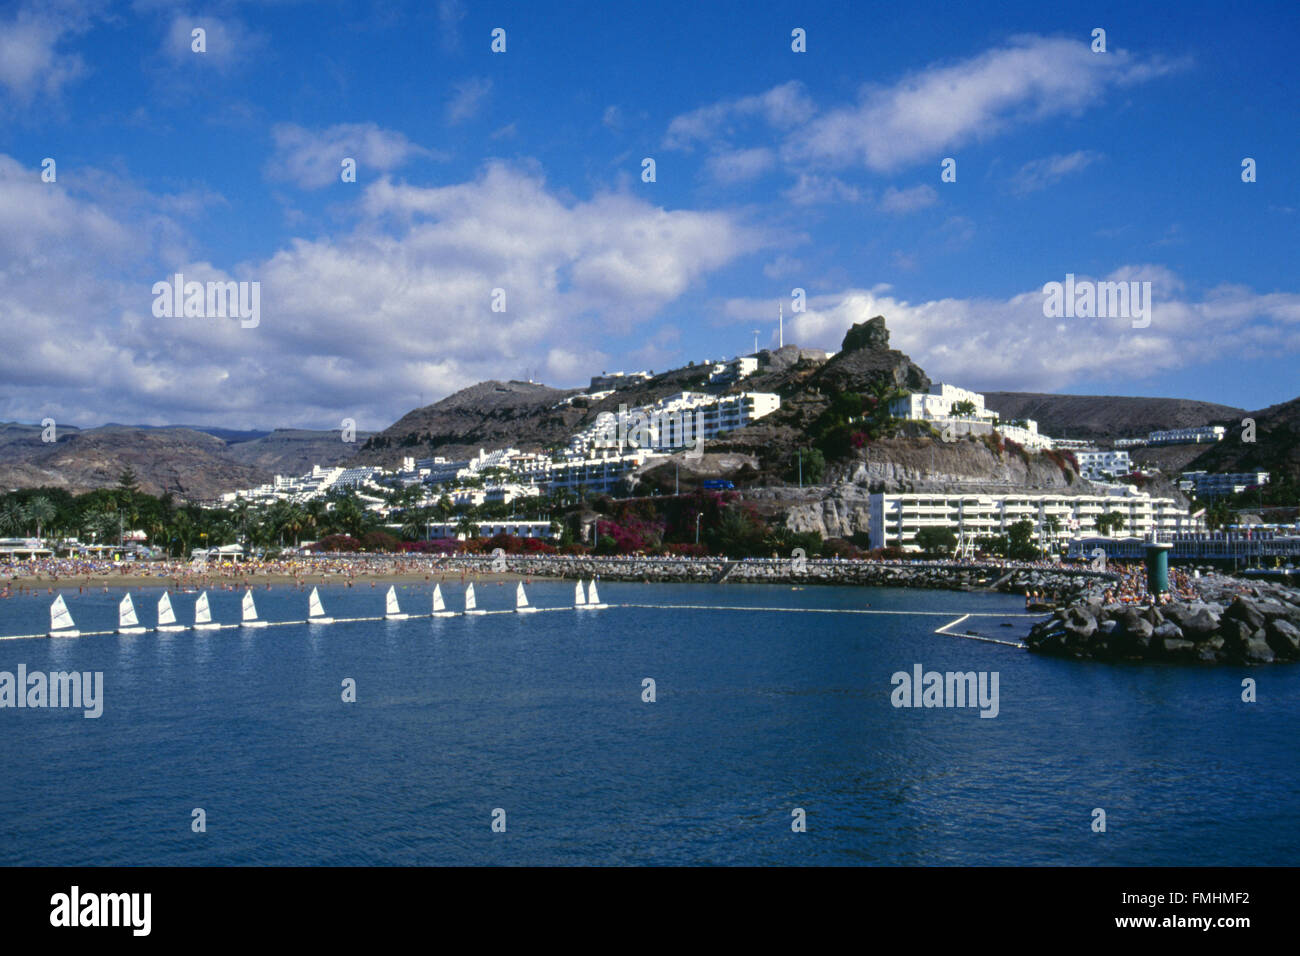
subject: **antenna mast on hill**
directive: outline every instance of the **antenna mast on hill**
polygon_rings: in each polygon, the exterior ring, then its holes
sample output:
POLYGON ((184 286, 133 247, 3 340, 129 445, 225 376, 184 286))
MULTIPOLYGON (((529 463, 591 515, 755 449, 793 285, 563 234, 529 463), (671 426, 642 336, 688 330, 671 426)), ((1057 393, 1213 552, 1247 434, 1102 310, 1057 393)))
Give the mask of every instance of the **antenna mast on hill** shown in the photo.
POLYGON ((760 330, 752 330, 754 337, 754 350, 753 354, 756 355, 758 354, 758 337, 760 333, 760 330))
POLYGON ((783 301, 779 299, 779 348, 783 348, 783 301))

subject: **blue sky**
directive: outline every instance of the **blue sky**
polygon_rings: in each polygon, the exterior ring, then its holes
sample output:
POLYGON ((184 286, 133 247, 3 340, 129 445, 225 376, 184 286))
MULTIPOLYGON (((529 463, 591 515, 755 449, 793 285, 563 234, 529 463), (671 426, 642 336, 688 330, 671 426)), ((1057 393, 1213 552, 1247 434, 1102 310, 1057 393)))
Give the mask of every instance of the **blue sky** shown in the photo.
POLYGON ((894 337, 933 377, 972 388, 1190 397, 1255 408, 1300 395, 1300 335, 1297 11, 1294 4, 912 4, 886 11, 858 3, 223 3, 56 1, 0 4, 0 329, 0 419, 227 425, 382 428, 409 409, 485 378, 527 377, 571 387, 606 369, 656 368, 733 355, 774 343, 777 300, 786 302, 786 341, 834 350, 850 323, 884 313, 894 337), (260 282, 261 321, 154 317, 152 285, 179 270, 189 279, 260 282), (1152 282, 1152 320, 1044 318, 1042 286, 1066 277, 1152 282), (340 182, 342 158, 357 159, 357 182, 340 182), (1242 158, 1257 161, 1257 182, 1241 182, 1242 158), (956 159, 957 182, 940 182, 943 159, 956 159), (807 312, 792 314, 792 289, 806 290, 807 312), (193 28, 206 30, 206 53, 191 51, 193 28), (793 28, 806 30, 806 53, 791 51, 793 28), (1106 29, 1106 53, 1090 50, 1095 27, 1106 29), (506 52, 489 49, 495 27, 506 30, 506 52), (56 159, 57 181, 41 181, 44 158, 56 159), (644 158, 656 160, 656 182, 641 181, 644 158), (506 312, 490 310, 495 288, 506 291, 506 312))

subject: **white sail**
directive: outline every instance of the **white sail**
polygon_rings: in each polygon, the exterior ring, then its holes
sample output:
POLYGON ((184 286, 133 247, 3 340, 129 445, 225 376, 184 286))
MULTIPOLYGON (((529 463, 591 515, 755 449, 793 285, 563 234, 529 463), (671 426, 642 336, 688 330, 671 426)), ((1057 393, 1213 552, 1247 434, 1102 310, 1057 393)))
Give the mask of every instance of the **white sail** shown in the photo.
POLYGON ((517 584, 516 595, 516 607, 519 608, 528 607, 528 601, 522 581, 517 584))
POLYGON ((170 601, 169 594, 165 591, 160 598, 158 604, 158 623, 161 625, 170 625, 175 624, 176 620, 175 614, 170 601))
POLYGON ((317 588, 313 587, 312 591, 309 598, 309 616, 313 618, 326 616, 323 607, 317 588))
POLYGON ((211 617, 208 597, 206 592, 202 592, 196 602, 195 609, 195 624, 206 624, 211 622, 211 617))
POLYGON ((476 610, 476 601, 473 582, 471 582, 467 587, 465 594, 465 611, 476 610))
POLYGON ((390 585, 386 597, 386 614, 391 615, 396 615, 401 613, 394 587, 390 585))
POLYGON ((435 587, 432 598, 432 611, 436 613, 445 611, 445 605, 443 597, 441 593, 439 584, 435 584, 435 587))
POLYGON ((586 600, 581 579, 575 583, 574 600, 574 606, 583 606, 586 602, 586 600))
POLYGON ((139 625, 138 617, 129 593, 126 593, 119 604, 119 627, 123 628, 130 627, 135 627, 139 625))
POLYGON ((73 628, 75 625, 61 593, 52 603, 50 610, 52 631, 62 629, 73 628))
POLYGON ((242 601, 242 620, 247 621, 257 620, 257 615, 254 600, 251 590, 246 590, 245 594, 242 601))
POLYGON ((594 577, 589 583, 588 590, 588 604, 593 605, 599 604, 599 598, 594 577))

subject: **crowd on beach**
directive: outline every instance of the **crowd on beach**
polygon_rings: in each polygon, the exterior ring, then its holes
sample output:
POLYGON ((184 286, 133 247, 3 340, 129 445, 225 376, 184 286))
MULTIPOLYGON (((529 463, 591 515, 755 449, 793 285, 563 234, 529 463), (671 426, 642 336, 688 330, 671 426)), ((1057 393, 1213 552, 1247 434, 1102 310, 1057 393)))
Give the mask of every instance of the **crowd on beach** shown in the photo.
MULTIPOLYGON (((1108 570, 1116 572, 1120 578, 1118 583, 1104 591, 1103 598, 1106 604, 1150 604, 1154 600, 1148 589, 1146 571, 1143 563, 1131 564, 1109 564, 1108 570)), ((1170 566, 1168 575, 1169 591, 1159 597, 1160 604, 1172 601, 1196 601, 1199 597, 1190 574, 1170 566)))
POLYGON ((323 556, 197 563, 178 561, 115 561, 73 558, 59 558, 0 562, 0 597, 41 589, 53 591, 53 586, 85 586, 94 581, 127 579, 132 583, 169 585, 174 587, 209 586, 233 588, 259 583, 258 579, 287 578, 296 583, 327 577, 350 585, 358 579, 373 576, 412 575, 457 572, 445 560, 419 556, 364 555, 344 557, 323 556))

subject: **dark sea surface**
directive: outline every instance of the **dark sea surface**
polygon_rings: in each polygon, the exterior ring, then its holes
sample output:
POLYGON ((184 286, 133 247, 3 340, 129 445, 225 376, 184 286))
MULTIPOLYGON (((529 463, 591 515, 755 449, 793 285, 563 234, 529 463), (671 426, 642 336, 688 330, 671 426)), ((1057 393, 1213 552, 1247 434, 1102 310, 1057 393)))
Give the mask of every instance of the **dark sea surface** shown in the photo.
MULTIPOLYGON (((1070 662, 1037 657, 1017 648, 932 633, 962 613, 981 612, 953 629, 1015 641, 1029 628, 1021 600, 1007 595, 864 588, 603 583, 601 597, 613 605, 697 605, 781 610, 634 607, 454 618, 0 642, 0 671, 103 671, 104 716, 86 720, 78 710, 0 709, 0 863, 12 865, 723 864, 950 864, 1295 865, 1300 858, 1300 667, 1206 668, 1070 662), (999 673, 999 714, 987 720, 974 708, 895 708, 891 675, 917 664, 928 670, 999 673), (813 614, 807 609, 867 609, 904 614, 813 614), (1244 677, 1258 681, 1258 703, 1241 702, 1244 677), (192 809, 206 810, 206 833, 191 832, 192 809), (1107 832, 1091 831, 1094 807, 1106 811, 1107 832), (506 810, 506 833, 490 830, 495 808, 506 810), (344 679, 356 680, 357 702, 341 701, 344 679), (795 807, 806 812, 807 833, 790 828, 795 807), (646 677, 656 681, 656 702, 641 700, 646 677)), ((49 595, 0 600, 0 635, 46 631, 49 595)), ((80 629, 114 629, 120 591, 79 593, 63 591, 80 629)), ((382 614, 384 587, 321 590, 327 612, 337 617, 382 614)), ((261 616, 273 621, 305 618, 307 593, 285 587, 255 592, 261 616)), ((570 605, 573 583, 537 581, 528 595, 541 608, 570 605)), ((214 620, 238 621, 240 591, 212 591, 214 620)), ((479 585, 480 608, 509 610, 514 586, 479 585)), ((430 586, 398 586, 404 611, 428 613, 430 586)), ((142 623, 152 626, 159 589, 133 591, 142 623)), ((194 594, 172 596, 181 622, 192 620, 194 594)), ((461 607, 461 587, 443 587, 450 608, 461 607)))

